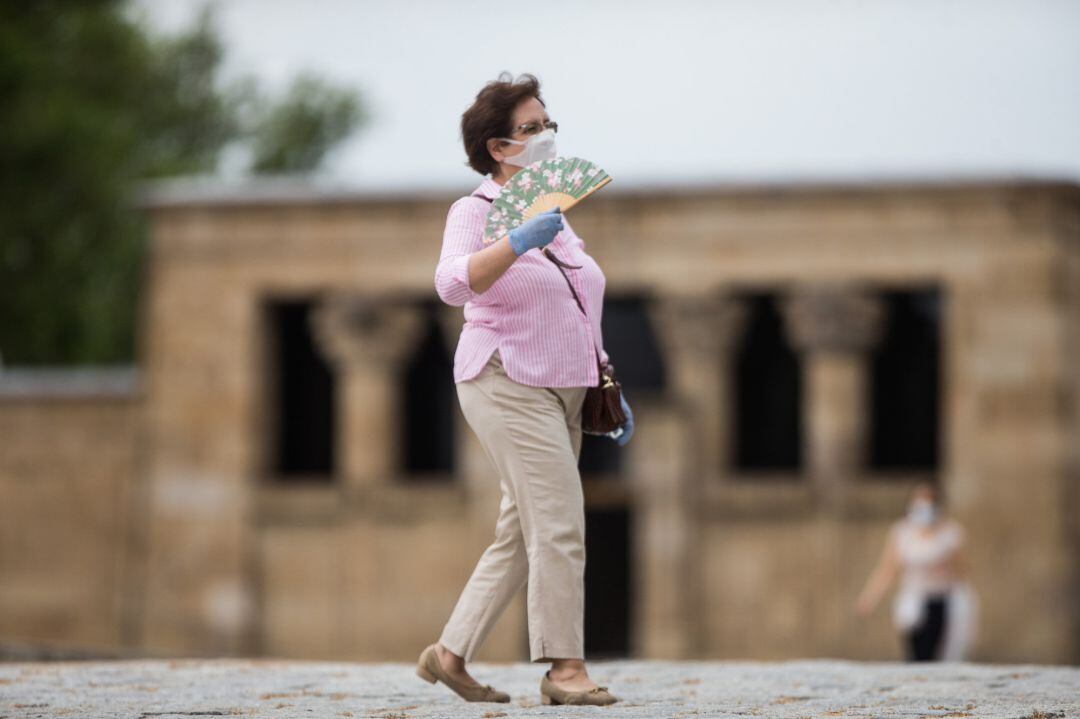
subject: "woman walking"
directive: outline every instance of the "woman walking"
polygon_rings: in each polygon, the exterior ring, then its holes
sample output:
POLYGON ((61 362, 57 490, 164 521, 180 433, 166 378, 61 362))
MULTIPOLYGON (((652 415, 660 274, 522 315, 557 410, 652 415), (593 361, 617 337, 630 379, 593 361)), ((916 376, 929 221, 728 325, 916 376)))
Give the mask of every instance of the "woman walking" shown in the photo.
MULTIPOLYGON (((422 652, 416 673, 429 682, 440 680, 467 701, 510 701, 509 695, 474 680, 465 668, 510 600, 527 583, 527 611, 531 661, 552 664, 539 683, 544 704, 609 704, 619 700, 589 678, 584 661, 584 503, 578 464, 582 439, 581 416, 586 390, 600 381, 597 360, 608 363, 601 336, 601 316, 605 277, 558 209, 537 215, 486 247, 482 241, 486 215, 503 184, 523 166, 555 157, 554 136, 558 128, 545 109, 536 77, 526 74, 515 83, 503 74, 481 90, 461 118, 461 131, 469 166, 485 177, 471 194, 450 205, 434 282, 439 297, 449 305, 464 306, 465 321, 454 356, 454 377, 462 412, 500 477, 501 500, 494 541, 482 554, 437 641, 422 652), (581 266, 563 275, 550 259, 531 249, 544 247, 563 263, 581 266), (583 305, 579 306, 566 282, 571 282, 583 305)), ((622 408, 628 419, 616 441, 623 446, 634 432, 632 414, 624 399, 622 408)))
POLYGON ((900 575, 900 585, 893 606, 893 622, 904 637, 908 661, 963 660, 974 636, 976 605, 974 595, 966 581, 962 555, 963 529, 954 519, 943 517, 933 485, 921 484, 913 490, 906 517, 896 522, 891 529, 882 557, 858 598, 857 609, 864 616, 871 613, 896 577, 900 575))

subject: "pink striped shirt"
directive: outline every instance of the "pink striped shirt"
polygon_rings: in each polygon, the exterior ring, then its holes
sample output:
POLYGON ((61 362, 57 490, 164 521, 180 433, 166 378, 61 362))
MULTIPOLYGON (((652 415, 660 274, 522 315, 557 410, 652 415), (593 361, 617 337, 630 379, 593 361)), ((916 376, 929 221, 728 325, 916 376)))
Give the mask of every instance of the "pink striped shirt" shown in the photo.
POLYGON ((474 192, 453 202, 448 211, 441 252, 433 283, 440 298, 451 306, 464 306, 465 321, 454 353, 454 382, 468 381, 479 373, 497 348, 508 378, 522 384, 540 387, 570 387, 595 386, 599 382, 596 353, 604 363, 609 357, 603 350, 601 319, 605 277, 597 263, 585 251, 584 244, 564 216, 564 227, 546 247, 562 262, 582 266, 580 270, 563 268, 586 310, 583 315, 558 267, 537 249, 526 250, 486 291, 477 294, 469 285, 467 261, 471 253, 483 249, 482 234, 490 204, 485 198, 494 199, 503 187, 487 175, 474 192))

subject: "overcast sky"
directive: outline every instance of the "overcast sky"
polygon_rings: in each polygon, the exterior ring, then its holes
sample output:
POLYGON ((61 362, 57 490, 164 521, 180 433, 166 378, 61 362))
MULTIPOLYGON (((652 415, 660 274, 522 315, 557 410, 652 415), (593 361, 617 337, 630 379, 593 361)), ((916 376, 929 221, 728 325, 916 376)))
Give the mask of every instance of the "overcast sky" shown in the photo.
MULTIPOLYGON (((420 2, 413 0, 217 0, 219 24, 227 41, 227 73, 257 75, 269 88, 280 88, 299 71, 312 70, 358 89, 374 120, 332 155, 323 173, 347 186, 471 186, 481 177, 464 165, 459 119, 483 84, 504 70, 537 74, 550 115, 559 122, 557 154, 588 157, 625 185, 651 182, 1017 176, 1080 179, 1080 0, 593 0, 530 2, 420 2)), ((136 7, 160 30, 177 30, 192 20, 203 0, 138 0, 136 7)))

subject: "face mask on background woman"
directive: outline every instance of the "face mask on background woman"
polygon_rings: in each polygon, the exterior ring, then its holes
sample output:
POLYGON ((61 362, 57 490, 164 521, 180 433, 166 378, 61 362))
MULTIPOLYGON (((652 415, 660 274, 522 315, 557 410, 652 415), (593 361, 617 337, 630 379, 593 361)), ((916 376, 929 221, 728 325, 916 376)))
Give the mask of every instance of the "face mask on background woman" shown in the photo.
POLYGON ((549 128, 528 138, 524 141, 518 141, 507 138, 503 140, 513 144, 524 145, 523 150, 515 155, 505 157, 503 162, 521 167, 524 167, 538 161, 556 158, 555 137, 555 131, 549 128))
POLYGON ((925 500, 917 500, 912 502, 908 510, 907 516, 912 522, 921 526, 928 526, 934 522, 937 514, 936 507, 933 503, 925 500))

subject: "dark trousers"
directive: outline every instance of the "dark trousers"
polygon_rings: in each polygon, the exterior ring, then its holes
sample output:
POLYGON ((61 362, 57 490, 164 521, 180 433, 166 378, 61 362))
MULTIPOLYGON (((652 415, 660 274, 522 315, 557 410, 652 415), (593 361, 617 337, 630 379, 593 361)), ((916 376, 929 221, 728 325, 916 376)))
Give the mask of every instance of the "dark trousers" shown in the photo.
POLYGON ((934 595, 926 598, 924 608, 924 615, 922 623, 911 630, 907 633, 907 657, 909 661, 931 661, 937 659, 940 653, 947 617, 947 597, 943 595, 934 595))

